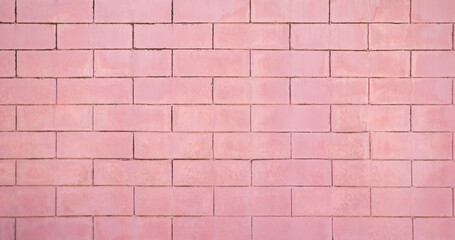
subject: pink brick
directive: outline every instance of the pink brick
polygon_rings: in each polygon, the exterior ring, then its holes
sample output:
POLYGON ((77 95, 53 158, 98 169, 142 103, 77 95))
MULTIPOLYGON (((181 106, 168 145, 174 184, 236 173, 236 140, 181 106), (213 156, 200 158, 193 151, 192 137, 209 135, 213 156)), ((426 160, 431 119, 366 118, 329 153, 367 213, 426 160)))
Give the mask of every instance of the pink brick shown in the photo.
POLYGON ((276 215, 290 215, 291 211, 291 190, 288 188, 255 187, 247 188, 242 187, 234 188, 229 187, 225 188, 217 188, 215 191, 215 215, 226 215, 230 216, 245 215, 252 215, 256 216, 265 215, 269 216, 276 215))
MULTIPOLYGON (((16 108, 13 106, 4 106, 0 107, 0 119, 2 119, 2 121, 0 121, 0 131, 2 131, 15 130, 16 120, 16 108)), ((3 92, 0 87, 0 93, 2 93, 3 92)), ((3 84, 0 80, 0 85, 3 84)))
POLYGON ((333 184, 336 186, 411 186, 411 163, 408 161, 361 161, 354 160, 350 161, 333 161, 333 184))
POLYGON ((110 104, 133 103, 132 88, 133 90, 132 79, 115 78, 111 79, 104 78, 102 79, 58 79, 57 82, 58 83, 57 92, 58 97, 57 102, 60 104, 110 104))
POLYGON ((5 49, 51 49, 55 48, 55 26, 50 25, 32 24, 2 24, 0 27, 0 35, 9 36, 0 39, 0 48, 5 49))
POLYGON ((213 209, 213 192, 212 188, 196 187, 136 187, 135 194, 135 214, 142 215, 212 215, 213 209))
POLYGON ((410 131, 410 110, 409 106, 378 106, 356 105, 340 105, 338 106, 332 106, 331 112, 332 130, 338 132, 351 132, 374 131, 410 131))
POLYGON ((290 0, 286 1, 276 0, 252 0, 252 13, 251 17, 253 22, 327 22, 329 17, 329 2, 325 0, 290 0))
POLYGON ((412 222, 410 218, 373 218, 363 217, 359 218, 345 217, 333 218, 333 233, 334 239, 341 240, 359 240, 363 239, 376 240, 392 239, 401 240, 407 240, 412 239, 412 222))
POLYGON ((436 0, 432 1, 420 0, 412 0, 412 22, 455 22, 455 17, 453 13, 455 10, 455 2, 448 0, 436 0))
POLYGON ((60 106, 55 105, 51 106, 17 106, 17 129, 20 130, 92 130, 92 107, 88 106, 60 106))
POLYGON ((251 234, 251 219, 248 217, 178 217, 173 219, 173 240, 198 240, 202 239, 221 240, 229 240, 233 239, 240 240, 250 240, 251 234))
POLYGON ((218 160, 214 161, 206 160, 182 160, 173 162, 173 185, 207 185, 209 186, 216 185, 220 186, 224 185, 233 186, 250 185, 251 176, 250 175, 251 170, 250 161, 228 160, 218 160))
POLYGON ((200 158, 212 158, 212 134, 208 133, 135 133, 135 152, 134 154, 136 158, 156 159, 179 158, 195 159, 200 158))
POLYGON ((309 239, 328 240, 332 239, 331 219, 327 217, 296 217, 292 218, 288 217, 258 217, 253 219, 253 240, 270 240, 281 239, 292 240, 309 239))
POLYGON ((0 208, 0 216, 54 216, 55 212, 55 187, 0 187, 0 204, 3 208, 0 208))
MULTIPOLYGON (((16 170, 15 161, 13 160, 3 160, 1 161, 0 162, 0 185, 14 185, 15 183, 15 176, 16 170)), ((0 231, 0 237, 2 236, 0 231)))
POLYGON ((369 188, 349 188, 341 187, 334 188, 328 187, 326 188, 314 187, 308 188, 293 188, 292 199, 293 204, 292 207, 293 216, 298 215, 314 215, 318 216, 323 215, 361 216, 369 215, 370 211, 370 192, 369 188))
POLYGON ((62 187, 57 189, 57 215, 64 215, 62 216, 71 215, 129 215, 133 214, 133 189, 130 187, 114 187, 111 186, 107 187, 62 187))
POLYGON ((291 80, 292 86, 292 92, 291 97, 292 103, 317 104, 364 104, 368 103, 368 79, 360 78, 296 78, 291 80))
POLYGON ((47 158, 55 156, 55 133, 47 132, 37 133, 39 132, 4 132, 0 134, 0 158, 47 158))
POLYGON ((331 2, 331 20, 335 22, 409 22, 410 0, 373 0, 369 1, 359 0, 336 0, 331 2))
POLYGON ((58 36, 57 43, 59 49, 90 49, 94 48, 98 49, 117 48, 132 48, 132 25, 112 24, 64 24, 62 25, 58 25, 58 36))
POLYGON ((1 219, 0 220, 0 229, 2 229, 2 231, 0 231, 0 238, 3 239, 7 240, 11 240, 15 239, 15 219, 13 218, 3 218, 1 219))
POLYGON ((252 170, 252 176, 253 185, 275 185, 279 186, 284 185, 331 185, 331 162, 324 160, 295 160, 260 160, 256 161, 253 161, 252 170))
POLYGON ((1 51, 0 54, 0 77, 11 77, 15 76, 16 72, 15 67, 15 52, 13 51, 1 51))
POLYGON ((217 0, 212 1, 200 0, 194 0, 190 1, 182 0, 174 0, 173 5, 173 16, 174 22, 248 22, 249 18, 249 6, 250 2, 247 0, 233 0, 229 1, 217 0))
POLYGON ((252 158, 257 159, 280 158, 289 158, 290 154, 290 136, 286 133, 216 133, 214 136, 214 154, 215 158, 232 159, 250 159, 252 158))
POLYGON ((115 22, 128 23, 133 22, 144 23, 171 22, 171 0, 95 0, 95 22, 115 22))
POLYGON ((73 23, 78 22, 92 22, 93 16, 93 0, 63 0, 59 1, 51 0, 42 0, 38 1, 32 0, 17 0, 17 20, 20 22, 43 22, 64 23, 69 22, 73 23))
MULTIPOLYGON (((1 4, 2 8, 0 8, 0 22, 14 22, 15 20, 15 0, 0 0, 0 6, 1 4)), ((7 239, 9 238, 4 237, 7 239)))
POLYGON ((174 75, 179 76, 249 76, 249 52, 245 50, 180 50, 178 51, 174 51, 173 58, 173 67, 174 75))
POLYGON ((135 25, 134 30, 134 46, 137 48, 212 48, 212 26, 209 24, 154 24, 152 25, 135 25))
POLYGON ((90 185, 92 182, 92 162, 85 160, 17 160, 17 184, 22 185, 90 185))
POLYGON ((56 83, 55 79, 0 79, 0 97, 1 95, 0 102, 2 104, 55 104, 56 95, 56 83))
POLYGON ((373 133, 371 136, 371 157, 375 159, 450 159, 452 155, 452 139, 451 134, 443 133, 373 133))
POLYGON ((239 104, 243 103, 262 104, 272 104, 289 103, 289 84, 288 79, 272 78, 214 78, 214 99, 215 103, 220 103, 239 104))
POLYGON ((92 76, 93 72, 93 64, 92 51, 78 50, 80 51, 19 51, 17 54, 17 74, 22 77, 83 77, 92 76))
POLYGON ((343 77, 407 77, 410 73, 410 59, 409 52, 399 51, 394 52, 390 51, 358 52, 360 51, 340 51, 338 52, 332 52, 331 59, 331 70, 332 76, 343 77))
POLYGON ((134 103, 159 104, 183 104, 212 103, 212 80, 209 78, 137 78, 133 80, 135 85, 134 92, 134 103))
POLYGON ((455 163, 452 161, 413 161, 413 184, 416 186, 429 186, 427 187, 442 186, 451 187, 455 186, 455 175, 453 174, 455 171, 455 163))
POLYGON ((154 239, 171 240, 171 219, 162 217, 158 218, 140 217, 96 217, 94 221, 94 235, 95 239, 100 240, 123 239, 123 238, 132 239, 145 239, 150 238, 154 239))
POLYGON ((369 34, 370 40, 370 48, 373 49, 437 49, 451 49, 452 45, 452 26, 448 24, 375 24, 370 26, 370 30, 369 34))
POLYGON ((451 218, 415 218, 414 221, 414 239, 419 240, 431 239, 448 240, 452 239, 455 234, 455 219, 451 218))
POLYGON ((170 106, 157 106, 135 105, 126 105, 120 106, 107 105, 103 106, 94 106, 94 129, 97 130, 138 131, 169 131, 171 128, 171 110, 170 106))
POLYGON ((251 58, 251 70, 253 76, 279 77, 308 76, 329 76, 329 55, 327 51, 253 51, 251 58))
POLYGON ((61 158, 131 158, 133 155, 133 137, 132 133, 123 132, 83 132, 75 133, 77 132, 68 133, 62 132, 57 134, 58 139, 57 144, 57 156, 61 158))
POLYGON ((210 105, 202 105, 198 106, 194 105, 192 106, 175 106, 173 110, 173 121, 174 131, 249 131, 250 127, 250 110, 249 106, 232 106, 210 105))
POLYGON ((324 158, 347 159, 361 159, 368 158, 369 154, 369 143, 368 134, 360 133, 300 133, 296 134, 293 134, 292 145, 293 146, 292 155, 295 158, 324 158))
POLYGON ((230 48, 263 49, 289 49, 289 26, 282 24, 218 24, 214 26, 214 48, 230 48))
POLYGON ((87 240, 92 239, 92 219, 89 217, 73 217, 69 218, 65 217, 66 218, 18 218, 16 224, 16 231, 17 239, 25 239, 34 240, 45 239, 49 240, 70 239, 76 239, 87 240))
POLYGON ((263 105, 261 106, 252 106, 252 130, 255 131, 330 131, 330 110, 329 106, 290 106, 263 105))
POLYGON ((131 76, 167 76, 171 74, 171 52, 166 50, 165 51, 145 50, 99 50, 95 52, 95 76, 105 77, 114 76, 126 77, 131 76))
POLYGON ((96 160, 94 163, 94 184, 97 185, 171 185, 171 177, 172 171, 170 161, 148 161, 144 160, 136 161, 128 160, 130 161, 114 160, 96 160))
POLYGON ((413 106, 412 111, 412 125, 414 131, 455 131, 455 122, 453 121, 455 118, 455 107, 451 106, 413 106))
POLYGON ((452 67, 455 65, 455 52, 449 51, 424 51, 420 52, 412 52, 412 76, 419 77, 451 77, 455 76, 455 68, 452 67))
POLYGON ((452 216, 452 193, 451 189, 443 188, 376 188, 378 189, 373 188, 371 193, 372 201, 372 215, 381 216, 452 216))
POLYGON ((452 93, 451 88, 452 83, 450 79, 446 79, 442 78, 438 79, 418 78, 412 79, 370 79, 370 102, 376 104, 450 104, 452 99, 451 98, 452 93))
POLYGON ((293 49, 347 49, 354 50, 356 49, 363 50, 367 49, 368 45, 367 32, 368 32, 367 25, 353 24, 336 24, 332 25, 328 24, 292 24, 291 45, 293 49))

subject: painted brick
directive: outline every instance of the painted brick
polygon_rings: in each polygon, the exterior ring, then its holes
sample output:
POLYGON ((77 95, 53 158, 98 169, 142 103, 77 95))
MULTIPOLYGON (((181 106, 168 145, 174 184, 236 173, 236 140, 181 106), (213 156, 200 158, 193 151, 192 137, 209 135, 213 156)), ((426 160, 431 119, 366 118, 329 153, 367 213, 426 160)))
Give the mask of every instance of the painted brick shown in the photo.
POLYGON ((412 0, 412 13, 411 17, 413 22, 455 22, 455 16, 452 14, 455 9, 455 2, 448 0, 437 0, 430 2, 423 0, 412 0))
MULTIPOLYGON (((0 185, 13 185, 15 184, 16 170, 15 161, 13 160, 4 160, 0 161, 0 185)), ((0 236, 2 236, 1 233, 0 231, 0 236)))
POLYGON ((431 239, 450 240, 455 234, 455 220, 448 218, 416 218, 414 221, 414 239, 418 240, 431 239))
POLYGON ((452 120, 455 119, 455 107, 449 106, 413 106, 412 109, 413 114, 412 119, 413 131, 455 131, 455 122, 452 120))
POLYGON ((220 48, 261 49, 288 49, 289 45, 289 29, 288 25, 280 24, 217 24, 214 28, 214 48, 220 48))
POLYGON ((253 240, 266 240, 281 239, 296 240, 304 238, 311 239, 329 240, 332 239, 331 219, 327 217, 292 217, 294 218, 286 217, 258 217, 253 219, 253 240))
POLYGON ((22 185, 90 185, 92 182, 92 162, 85 160, 17 160, 17 184, 22 185))
POLYGON ((53 79, 0 79, 0 96, 2 96, 0 99, 0 104, 55 104, 56 94, 56 81, 53 79))
MULTIPOLYGON (((0 107, 0 119, 2 119, 2 121, 0 123, 0 131, 3 131, 14 130, 16 126, 16 108, 13 106, 4 106, 0 107)), ((0 92, 2 92, 1 88, 0 87, 0 92)))
POLYGON ((0 158, 48 158, 55 157, 55 133, 49 132, 2 132, 0 135, 0 158))
POLYGON ((0 229, 2 229, 2 231, 0 233, 0 237, 3 239, 15 239, 15 219, 13 218, 3 218, 1 219, 0 220, 0 229))
POLYGON ((411 218, 374 218, 362 217, 358 218, 346 217, 337 217, 333 219, 333 237, 338 240, 359 239, 381 240, 384 239, 412 239, 412 223, 411 218))
POLYGON ((290 0, 286 1, 274 0, 252 0, 251 5, 252 9, 251 18, 252 22, 328 22, 329 14, 329 2, 325 0, 290 0))
POLYGON ((2 24, 0 27, 0 35, 9 37, 4 37, 0 39, 0 48, 3 49, 51 49, 55 48, 55 26, 51 25, 37 24, 2 24))
POLYGON ((424 51, 420 52, 412 52, 412 76, 421 77, 451 77, 455 76, 455 70, 453 67, 455 63, 455 53, 451 51, 424 51))
POLYGON ((54 240, 70 238, 70 239, 75 238, 83 240, 87 240, 92 239, 92 219, 89 217, 53 218, 18 218, 16 221, 16 235, 18 240, 26 240, 24 239, 34 240, 43 239, 54 240))
POLYGON ((416 186, 425 186, 429 187, 442 186, 451 187, 455 186, 455 176, 453 173, 455 170, 455 164, 451 161, 413 161, 413 184, 416 186))
POLYGON ((14 77, 16 73, 15 64, 15 59, 16 59, 14 51, 1 51, 0 54, 0 77, 14 77))
POLYGON ((64 24, 62 25, 58 25, 57 44, 59 49, 97 49, 120 48, 132 48, 132 25, 112 24, 64 24))
POLYGON ((150 238, 166 240, 171 240, 171 219, 162 217, 158 218, 142 217, 96 217, 94 221, 94 235, 95 239, 100 240, 119 239, 123 238, 134 239, 145 239, 150 238))
POLYGON ((331 12, 330 16, 332 21, 337 22, 408 22, 410 14, 410 0, 373 0, 369 1, 357 0, 336 0, 331 2, 331 12))
POLYGON ((0 216, 54 216, 55 212, 55 187, 14 187, 0 187, 0 203, 2 207, 0 210, 0 216))
POLYGON ((0 0, 0 5, 1 3, 2 7, 0 10, 0 22, 14 22, 15 20, 15 0, 0 0))
POLYGON ((251 219, 248 217, 178 217, 173 219, 173 239, 178 240, 195 240, 202 239, 225 240, 235 239, 238 240, 249 240, 251 236, 251 219))
POLYGON ((146 23, 167 22, 171 22, 171 1, 167 0, 94 0, 95 7, 95 22, 105 22, 128 23, 132 22, 137 23, 146 23))
POLYGON ((42 0, 38 1, 30 0, 17 0, 17 18, 18 22, 34 22, 67 23, 88 22, 92 22, 93 16, 93 0, 63 0, 59 1, 51 0, 42 0))
POLYGON ((173 20, 176 22, 248 22, 249 18, 249 5, 251 3, 247 0, 233 0, 229 1, 217 0, 212 1, 200 0, 194 0, 190 1, 182 0, 174 0, 173 5, 173 20))

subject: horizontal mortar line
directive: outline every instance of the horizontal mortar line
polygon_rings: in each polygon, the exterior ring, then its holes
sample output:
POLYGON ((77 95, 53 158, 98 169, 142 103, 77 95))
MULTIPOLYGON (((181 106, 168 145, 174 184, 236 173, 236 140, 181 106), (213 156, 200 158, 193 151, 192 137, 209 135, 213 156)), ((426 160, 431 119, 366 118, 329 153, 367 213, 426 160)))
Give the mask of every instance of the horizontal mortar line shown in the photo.
POLYGON ((415 76, 411 77, 407 76, 395 77, 383 77, 361 76, 330 76, 332 77, 324 76, 294 76, 290 77, 282 76, 94 76, 85 76, 83 77, 79 76, 57 77, 27 77, 19 76, 17 77, 12 76, 8 77, 0 77, 0 79, 10 80, 19 79, 56 79, 62 81, 69 79, 119 79, 130 79, 164 78, 209 78, 224 79, 237 78, 246 79, 263 78, 268 79, 266 78, 289 79, 304 79, 309 78, 332 79, 368 79, 366 78, 375 79, 401 79, 405 80, 420 79, 454 79, 455 76, 431 76, 427 77, 415 76))
POLYGON ((363 134, 371 132, 372 133, 413 133, 417 134, 436 133, 451 133, 454 131, 415 131, 409 132, 409 130, 395 131, 348 131, 309 131, 253 131, 243 130, 235 131, 237 130, 209 131, 179 131, 161 130, 163 131, 155 130, 127 130, 129 129, 121 130, 116 129, 108 130, 95 129, 93 130, 87 129, 73 130, 75 129, 67 130, 54 130, 52 129, 48 130, 42 129, 44 130, 22 130, 0 131, 0 132, 11 133, 17 132, 24 133, 41 133, 45 132, 60 133, 91 133, 95 132, 112 133, 176 133, 183 133, 202 134, 213 133, 217 134, 236 133, 241 133, 245 134, 248 133, 255 134, 253 133, 264 134, 271 133, 288 134, 293 133, 300 134, 298 133, 309 134, 315 133, 330 134, 363 134))
POLYGON ((208 161, 212 160, 217 161, 225 161, 229 160, 236 161, 271 161, 275 160, 280 161, 294 160, 299 161, 315 160, 320 161, 361 161, 375 161, 377 162, 382 161, 386 162, 397 161, 429 161, 427 162, 436 161, 440 161, 449 162, 453 159, 449 158, 445 159, 409 159, 411 158, 401 159, 394 158, 388 159, 381 159, 359 158, 337 158, 323 157, 325 158, 317 157, 308 158, 296 157, 292 158, 288 157, 284 158, 283 157, 269 158, 239 158, 231 157, 199 158, 189 157, 167 158, 141 158, 136 157, 133 159, 132 157, 128 158, 108 157, 103 158, 97 157, 98 158, 82 157, 57 157, 57 158, 49 156, 49 157, 34 158, 26 157, 8 157, 0 158, 0 161, 5 160, 53 160, 57 161, 74 160, 96 160, 94 161, 103 160, 113 160, 136 161, 168 161, 172 159, 177 161, 192 160, 199 160, 208 161))
POLYGON ((174 25, 181 24, 251 24, 310 24, 308 25, 315 24, 338 25, 339 24, 362 25, 371 24, 383 24, 406 25, 431 24, 451 24, 455 23, 455 21, 411 21, 413 22, 405 21, 341 21, 306 21, 302 20, 302 21, 244 21, 219 22, 215 21, 211 22, 203 21, 180 21, 176 22, 166 21, 153 21, 148 22, 134 21, 125 21, 117 22, 103 21, 87 22, 83 21, 79 22, 66 22, 34 21, 16 21, 18 22, 6 21, 0 22, 0 24, 47 24, 51 25, 68 24, 77 24, 81 25, 86 24, 102 24, 106 25, 113 24, 124 24, 128 25, 135 24, 141 25, 174 24, 174 25))
POLYGON ((326 52, 330 51, 335 52, 455 52, 452 47, 448 48, 433 49, 429 48, 425 48, 423 49, 419 48, 399 49, 395 48, 385 49, 351 49, 329 48, 323 49, 317 48, 313 49, 295 48, 290 49, 286 48, 266 48, 262 49, 250 48, 214 48, 216 49, 208 48, 146 48, 148 47, 140 48, 137 47, 133 48, 130 47, 126 48, 65 48, 53 49, 47 48, 43 49, 39 48, 35 49, 24 48, 26 49, 13 48, 5 49, 0 47, 0 51, 9 51, 28 52, 32 51, 37 52, 51 52, 74 51, 88 51, 92 50, 97 51, 132 51, 136 50, 141 51, 167 51, 174 50, 178 52, 181 51, 215 51, 219 50, 226 51, 244 51, 261 52, 267 51, 272 52, 316 52, 326 52))
MULTIPOLYGON (((58 215, 36 216, 0 216, 0 218, 15 218, 19 219, 42 218, 86 218, 90 217, 99 218, 114 218, 118 217, 147 218, 169 218, 173 217, 178 218, 205 218, 210 217, 215 218, 219 217, 236 218, 244 218, 248 217, 259 218, 290 218, 292 215, 58 215)), ((379 218, 402 218, 400 219, 406 218, 410 219, 414 217, 418 219, 453 219, 453 216, 441 216, 437 215, 433 216, 380 216, 372 215, 374 216, 366 215, 361 216, 349 215, 296 215, 298 216, 293 215, 292 217, 299 218, 328 218, 332 216, 336 218, 379 218)))
POLYGON ((245 184, 241 185, 215 185, 211 184, 203 185, 186 185, 182 184, 166 185, 141 185, 125 184, 121 185, 113 184, 92 184, 70 185, 54 185, 50 184, 24 185, 19 184, 13 185, 1 185, 0 188, 29 187, 45 187, 52 188, 50 187, 67 188, 76 188, 99 187, 114 187, 118 188, 121 187, 130 188, 134 187, 145 188, 213 188, 211 187, 220 188, 334 188, 354 188, 365 189, 369 188, 374 189, 452 189, 454 186, 389 186, 377 186, 373 185, 357 186, 323 184, 319 185, 311 184, 305 185, 299 184, 291 185, 293 184, 285 185, 257 185, 253 183, 253 185, 249 185, 245 184))
POLYGON ((15 104, 11 103, 1 104, 0 102, 0 106, 36 107, 42 106, 46 106, 50 107, 53 106, 57 107, 59 106, 63 107, 70 106, 124 106, 189 106, 246 106, 244 107, 251 106, 284 106, 282 107, 291 106, 330 106, 330 105, 339 107, 346 106, 365 106, 363 107, 372 106, 384 107, 391 106, 398 106, 407 107, 412 106, 413 108, 422 106, 427 107, 448 107, 454 105, 450 103, 432 104, 430 103, 426 104, 404 103, 394 103, 390 104, 386 103, 373 103, 375 104, 367 103, 291 103, 293 104, 285 103, 220 103, 155 103, 135 103, 131 102, 129 103, 59 103, 37 104, 33 104, 29 103, 25 104, 15 104))

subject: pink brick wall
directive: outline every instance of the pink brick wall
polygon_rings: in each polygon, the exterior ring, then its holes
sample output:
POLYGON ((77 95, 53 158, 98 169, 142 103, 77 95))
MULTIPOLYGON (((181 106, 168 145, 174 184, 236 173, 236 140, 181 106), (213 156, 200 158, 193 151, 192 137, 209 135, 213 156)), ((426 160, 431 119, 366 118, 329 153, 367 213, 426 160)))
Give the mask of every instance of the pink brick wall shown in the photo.
POLYGON ((454 146, 455 116, 454 96, 455 60, 454 36, 455 0, 0 0, 0 240, 7 240, 287 240, 455 240, 454 196, 455 178, 454 146))

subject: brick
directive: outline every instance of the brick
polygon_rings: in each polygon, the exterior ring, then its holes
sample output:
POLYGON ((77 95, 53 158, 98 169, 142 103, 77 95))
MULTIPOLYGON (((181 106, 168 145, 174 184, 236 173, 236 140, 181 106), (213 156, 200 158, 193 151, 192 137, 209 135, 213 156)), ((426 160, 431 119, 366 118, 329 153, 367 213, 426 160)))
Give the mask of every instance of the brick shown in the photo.
POLYGON ((112 104, 133 103, 132 88, 133 88, 131 79, 121 78, 111 78, 113 79, 104 78, 102 79, 58 79, 57 82, 58 83, 57 92, 58 97, 57 102, 60 104, 112 104))
POLYGON ((162 217, 158 218, 142 217, 96 217, 94 221, 94 236, 97 240, 120 239, 124 238, 131 239, 145 239, 150 238, 154 239, 171 240, 171 219, 162 217))
POLYGON ((94 163, 94 184, 97 185, 171 185, 171 177, 172 171, 171 166, 171 162, 167 161, 148 161, 144 160, 138 161, 106 160, 96 160, 94 163))
POLYGON ((248 22, 249 18, 249 0, 233 0, 229 1, 217 0, 213 1, 197 0, 188 1, 184 0, 175 0, 173 3, 173 18, 174 22, 248 22))
POLYGON ((237 240, 250 240, 251 234, 251 219, 248 217, 178 217, 173 219, 173 239, 178 240, 197 240, 201 239, 224 240, 236 239, 237 240))
POLYGON ((304 238, 305 239, 311 239, 328 240, 332 239, 331 219, 327 217, 292 217, 294 218, 286 217, 258 217, 253 219, 253 240, 268 240, 279 239, 296 240, 304 238))
POLYGON ((0 77, 14 77, 16 73, 15 66, 15 59, 16 59, 14 51, 1 51, 0 54, 0 77))
POLYGON ((449 51, 424 51, 420 52, 412 52, 412 76, 419 77, 455 77, 455 68, 452 67, 455 65, 455 52, 449 51))
POLYGON ((146 23, 171 22, 171 1, 167 0, 95 0, 95 22, 135 23, 146 23))
MULTIPOLYGON (((2 121, 0 123, 0 131, 2 131, 15 130, 16 124, 16 108, 13 106, 4 106, 0 107, 0 119, 2 119, 2 121)), ((0 87, 0 93, 3 92, 0 87)), ((1 80, 0 82, 0 86, 2 84, 1 80)))
MULTIPOLYGON (((2 229, 2 231, 0 233, 0 237, 1 239, 10 240, 15 239, 15 219, 13 218, 4 218, 0 219, 0 229, 2 229)), ((2 16, 2 13, 0 13, 0 16, 2 16)))
POLYGON ((135 85, 134 92, 134 103, 157 104, 195 104, 212 103, 212 80, 209 78, 137 78, 133 80, 135 85))
POLYGON ((94 130, 101 130, 132 131, 169 131, 171 128, 171 110, 170 106, 157 106, 135 105, 125 105, 121 106, 106 105, 102 106, 94 106, 94 130))
POLYGON ((214 27, 214 48, 227 48, 256 49, 289 49, 289 26, 282 24, 216 24, 214 27))
POLYGON ((132 133, 123 132, 78 132, 80 133, 72 132, 61 132, 57 134, 58 139, 57 144, 57 156, 60 158, 131 158, 133 155, 133 137, 132 133))
POLYGON ((451 134, 443 133, 371 133, 371 157, 374 159, 450 159, 452 155, 452 148, 451 144, 452 140, 451 134))
POLYGON ((93 72, 93 64, 92 51, 81 50, 69 51, 61 50, 63 51, 19 51, 17 54, 17 74, 22 77, 85 77, 92 76, 93 72))
MULTIPOLYGON (((0 185, 13 185, 15 184, 16 170, 15 161, 13 160, 4 160, 0 161, 0 185)), ((0 236, 2 236, 1 233, 0 231, 0 236)), ((1 226, 1 222, 0 224, 1 226)))
POLYGON ((373 49, 420 49, 451 49, 452 45, 452 26, 448 24, 374 24, 370 26, 369 36, 370 38, 370 48, 373 49))
POLYGON ((0 27, 0 35, 9 36, 0 39, 0 48, 3 49, 51 49, 55 48, 55 26, 50 25, 32 24, 2 24, 0 27))
POLYGON ((408 161, 361 161, 354 160, 350 161, 333 161, 333 184, 336 186, 411 186, 411 163, 408 161))
POLYGON ((26 239, 33 240, 46 239, 50 240, 67 239, 73 239, 75 238, 83 240, 87 240, 92 239, 92 220, 90 217, 52 218, 18 218, 16 224, 16 231, 17 239, 26 239))
POLYGON ((212 26, 209 24, 154 24, 152 25, 135 25, 134 30, 134 46, 137 48, 174 48, 172 49, 181 48, 212 48, 212 26))
POLYGON ((252 130, 255 131, 330 131, 330 110, 329 106, 293 106, 261 105, 261 106, 252 106, 252 130))
POLYGON ((91 49, 95 48, 98 49, 121 48, 132 48, 132 25, 112 24, 63 24, 58 26, 57 44, 59 49, 91 49))
POLYGON ((208 133, 135 133, 135 152, 134 154, 135 158, 150 159, 159 159, 176 158, 180 159, 184 158, 189 159, 208 158, 212 158, 212 134, 208 133))
POLYGON ((55 157, 55 133, 47 132, 37 133, 39 132, 4 132, 0 134, 0 158, 50 158, 55 157))
POLYGON ((254 22, 328 22, 329 14, 329 2, 324 0, 291 0, 287 1, 273 0, 254 0, 250 3, 252 8, 251 19, 254 22))
POLYGON ((279 215, 289 215, 291 212, 291 191, 289 188, 255 187, 248 188, 242 187, 232 188, 234 187, 228 187, 224 188, 219 188, 215 189, 215 215, 222 215, 235 216, 250 215, 259 216, 264 215, 268 216, 279 215))
POLYGON ((311 188, 294 188, 292 194, 292 208, 293 216, 303 215, 307 216, 317 215, 315 216, 326 215, 359 216, 370 215, 370 192, 369 188, 347 188, 343 187, 331 188, 309 187, 311 188))
POLYGON ((373 0, 369 1, 357 0, 337 0, 330 3, 331 11, 331 21, 338 22, 408 22, 410 14, 410 0, 373 0))
POLYGON ((448 0, 438 0, 430 2, 423 0, 412 0, 412 11, 411 20, 414 22, 455 22, 455 17, 453 13, 455 10, 455 2, 448 0))
MULTIPOLYGON (((15 20, 15 0, 0 0, 0 5, 1 3, 2 8, 0 8, 0 22, 14 22, 15 20)), ((7 239, 9 238, 5 237, 3 237, 7 239)))
POLYGON ((129 215, 133 214, 133 191, 132 187, 115 187, 111 186, 109 187, 62 187, 57 189, 57 215, 69 216, 70 215, 129 215))
POLYGON ((414 221, 414 239, 419 240, 432 239, 449 240, 455 236, 455 220, 448 218, 416 218, 414 221))
POLYGON ((250 127, 250 110, 249 106, 232 106, 210 105, 200 105, 198 106, 194 105, 192 106, 175 106, 173 109, 173 127, 174 131, 249 131, 250 127))
POLYGON ((251 71, 253 76, 278 77, 310 76, 319 76, 321 77, 329 75, 329 55, 327 51, 253 51, 251 58, 251 71))
POLYGON ((364 104, 368 103, 368 79, 362 78, 296 78, 291 80, 292 91, 291 96, 292 103, 317 104, 364 104))
POLYGON ((378 106, 356 105, 340 105, 338 106, 332 106, 331 113, 332 131, 339 132, 352 132, 375 131, 410 131, 410 108, 407 106, 378 106))
POLYGON ((95 76, 102 77, 116 76, 120 77, 141 76, 169 76, 171 73, 171 51, 165 50, 160 51, 152 50, 99 50, 95 52, 95 62, 94 64, 95 76))
POLYGON ((214 136, 214 154, 215 158, 228 159, 258 159, 281 158, 289 158, 290 154, 290 139, 289 134, 285 133, 216 133, 214 136))
POLYGON ((55 104, 56 95, 56 83, 55 79, 0 79, 0 96, 3 96, 0 99, 0 104, 55 104))
POLYGON ((92 108, 89 106, 60 106, 55 105, 51 106, 17 106, 17 129, 20 130, 92 130, 92 108))
POLYGON ((0 204, 3 208, 0 208, 0 216, 47 216, 54 216, 55 212, 55 187, 0 187, 0 204))
POLYGON ((453 174, 455 171, 455 163, 452 161, 413 161, 413 182, 414 186, 425 186, 429 187, 440 186, 451 187, 455 186, 455 175, 453 174))
POLYGON ((214 103, 240 104, 244 103, 259 104, 287 104, 289 101, 289 83, 287 79, 281 78, 214 78, 214 103))
POLYGON ((331 70, 332 76, 341 77, 408 77, 410 73, 410 60, 409 52, 401 51, 375 51, 373 52, 347 51, 332 52, 331 59, 331 70), (357 64, 361 62, 364 64, 357 64))
POLYGON ((135 214, 142 215, 212 215, 213 209, 213 192, 212 188, 196 187, 136 187, 135 194, 135 214))
POLYGON ((373 188, 371 193, 372 203, 372 215, 377 216, 452 216, 452 193, 451 189, 443 188, 376 188, 378 189, 373 188))
POLYGON ((286 185, 331 185, 331 162, 325 160, 321 161, 315 160, 307 160, 303 161, 299 160, 296 161, 292 160, 260 160, 256 161, 253 161, 252 170, 252 177, 253 185, 273 185, 277 186, 286 185))
POLYGON ((374 104, 450 104, 452 92, 451 91, 451 80, 442 78, 436 79, 423 78, 403 79, 393 79, 370 79, 370 102, 374 104))
POLYGON ((214 186, 212 185, 222 186, 226 185, 231 186, 241 186, 250 185, 251 176, 250 175, 251 170, 250 161, 228 160, 219 160, 215 161, 201 160, 182 160, 173 162, 173 185, 201 185, 214 186))
POLYGON ((92 182, 92 162, 85 160, 62 160, 64 161, 56 160, 17 160, 17 184, 20 185, 90 185, 92 182))
POLYGON ((364 159, 369 157, 369 141, 368 134, 364 133, 298 133, 293 135, 292 140, 292 156, 295 158, 323 158, 346 159, 364 159))
POLYGON ((392 239, 403 240, 412 239, 412 222, 410 218, 375 218, 361 217, 357 218, 347 217, 337 217, 333 219, 333 233, 334 239, 340 240, 363 239, 375 240, 392 239))
POLYGON ((17 0, 17 18, 18 22, 38 22, 61 23, 92 22, 93 16, 93 0, 64 0, 60 1, 50 0, 42 0, 38 1, 32 0, 17 0))
POLYGON ((455 122, 452 120, 455 119, 455 107, 451 106, 412 106, 412 125, 414 131, 455 131, 455 122))
POLYGON ((338 49, 351 50, 365 50, 368 46, 367 32, 368 32, 367 25, 355 24, 332 24, 334 25, 326 24, 293 24, 291 28, 291 45, 292 49, 333 49, 340 50, 338 49))
POLYGON ((179 76, 249 76, 249 52, 245 50, 179 50, 173 52, 173 67, 174 75, 179 76))

